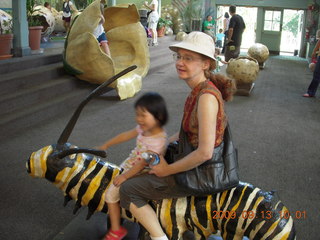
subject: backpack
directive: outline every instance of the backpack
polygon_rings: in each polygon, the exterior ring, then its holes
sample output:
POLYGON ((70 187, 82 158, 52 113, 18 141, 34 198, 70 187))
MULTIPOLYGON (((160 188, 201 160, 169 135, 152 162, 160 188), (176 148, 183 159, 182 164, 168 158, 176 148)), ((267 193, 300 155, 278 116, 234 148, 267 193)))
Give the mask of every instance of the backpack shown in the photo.
POLYGON ((65 5, 65 3, 63 3, 63 12, 67 13, 71 12, 70 11, 69 1, 67 1, 65 5))

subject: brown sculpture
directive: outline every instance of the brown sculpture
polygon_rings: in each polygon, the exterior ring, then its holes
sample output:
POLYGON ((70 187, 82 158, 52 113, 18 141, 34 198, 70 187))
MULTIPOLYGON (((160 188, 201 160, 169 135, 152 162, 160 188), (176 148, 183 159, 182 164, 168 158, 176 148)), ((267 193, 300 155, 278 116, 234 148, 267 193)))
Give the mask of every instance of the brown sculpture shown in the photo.
POLYGON ((98 42, 92 33, 97 26, 100 20, 100 0, 96 0, 91 4, 74 20, 67 38, 65 48, 65 66, 68 71, 76 76, 80 79, 93 83, 101 84, 120 70, 133 64, 137 65, 137 69, 124 77, 120 78, 111 86, 117 90, 120 99, 125 99, 133 96, 141 89, 142 79, 148 72, 150 64, 149 53, 145 30, 139 21, 139 15, 135 5, 124 5, 112 7, 104 9, 104 16, 106 20, 104 26, 109 43, 111 57, 105 54, 100 48, 98 42))

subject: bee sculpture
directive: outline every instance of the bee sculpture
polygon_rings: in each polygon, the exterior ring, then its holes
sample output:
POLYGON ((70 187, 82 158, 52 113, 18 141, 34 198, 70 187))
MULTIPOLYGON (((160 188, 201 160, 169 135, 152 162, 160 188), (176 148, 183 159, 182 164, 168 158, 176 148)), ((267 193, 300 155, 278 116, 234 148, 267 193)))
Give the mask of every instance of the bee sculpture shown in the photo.
MULTIPOLYGON (((155 209, 162 226, 171 240, 181 239, 185 231, 192 231, 197 239, 204 240, 213 234, 220 233, 223 239, 241 239, 245 236, 251 239, 271 239, 276 240, 295 239, 296 235, 293 220, 287 209, 274 192, 266 192, 248 183, 240 182, 237 187, 218 193, 201 197, 192 196, 174 199, 165 199, 161 201, 151 201, 150 203, 155 209)), ((91 93, 80 105, 70 120, 56 144, 52 144, 32 153, 27 163, 27 171, 32 177, 45 178, 62 190, 65 196, 65 205, 72 198, 75 202, 74 214, 82 206, 88 206, 87 220, 91 217, 93 213, 98 211, 107 213, 108 209, 105 200, 105 193, 111 185, 114 178, 121 173, 121 169, 117 166, 102 159, 106 157, 106 152, 93 149, 79 148, 67 142, 74 126, 85 104, 92 98, 106 92, 106 86, 119 76, 129 71, 133 66, 116 75, 91 93)), ((130 212, 122 209, 122 217, 130 220, 135 221, 130 212)))

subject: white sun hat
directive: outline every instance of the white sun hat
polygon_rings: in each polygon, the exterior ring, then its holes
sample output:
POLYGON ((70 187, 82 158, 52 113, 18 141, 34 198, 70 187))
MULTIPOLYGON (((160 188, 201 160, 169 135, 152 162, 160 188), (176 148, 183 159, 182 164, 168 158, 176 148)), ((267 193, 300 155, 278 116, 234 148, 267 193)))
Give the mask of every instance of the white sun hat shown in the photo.
POLYGON ((179 48, 188 50, 201 54, 210 58, 214 60, 216 60, 214 56, 215 52, 215 44, 212 38, 208 35, 202 32, 196 31, 189 33, 182 42, 172 45, 169 46, 170 50, 177 52, 179 48))

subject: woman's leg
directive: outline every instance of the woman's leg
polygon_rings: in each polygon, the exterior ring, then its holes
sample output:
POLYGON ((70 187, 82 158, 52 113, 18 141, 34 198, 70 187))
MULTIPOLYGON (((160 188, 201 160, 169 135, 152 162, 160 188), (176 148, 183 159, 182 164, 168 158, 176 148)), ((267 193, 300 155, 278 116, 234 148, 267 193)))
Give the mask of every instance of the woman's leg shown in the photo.
POLYGON ((140 224, 142 224, 148 232, 149 232, 152 239, 156 238, 159 239, 164 239, 162 240, 168 239, 163 231, 156 214, 155 212, 149 204, 147 204, 144 206, 139 208, 131 202, 129 211, 133 214, 140 224))
POLYGON ((155 211, 148 203, 149 200, 159 200, 172 197, 178 197, 187 196, 178 190, 173 177, 168 177, 160 178, 152 174, 143 174, 136 177, 129 179, 120 185, 120 203, 121 207, 131 211, 131 212, 150 234, 153 238, 167 239, 163 231, 155 211))

